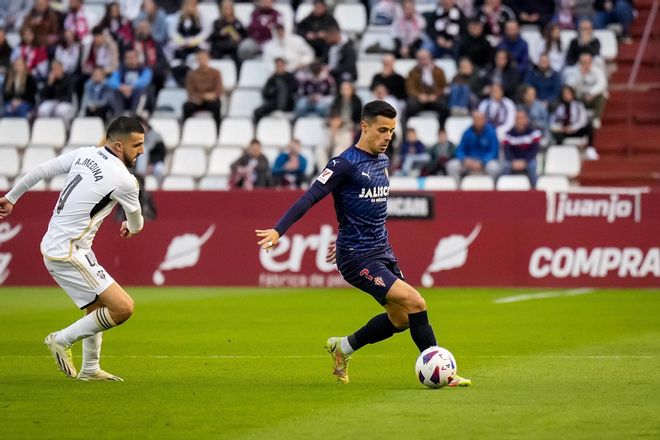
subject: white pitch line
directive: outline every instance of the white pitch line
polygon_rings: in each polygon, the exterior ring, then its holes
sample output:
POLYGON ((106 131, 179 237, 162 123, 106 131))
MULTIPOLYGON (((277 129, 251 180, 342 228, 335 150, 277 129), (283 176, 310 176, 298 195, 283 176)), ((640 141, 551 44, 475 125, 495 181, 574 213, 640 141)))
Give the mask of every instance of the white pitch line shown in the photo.
MULTIPOLYGON (((265 355, 104 355, 103 358, 134 359, 215 359, 221 360, 244 359, 302 359, 325 358, 328 355, 275 355, 271 356, 265 355)), ((543 354, 535 355, 461 355, 460 358, 475 358, 508 359, 541 358, 552 359, 653 359, 660 356, 654 355, 541 355, 543 354)), ((50 358, 50 355, 0 355, 0 359, 9 358, 26 358, 30 359, 39 358, 50 358)), ((366 355, 370 358, 395 358, 395 355, 366 355)))
POLYGON ((594 289, 588 288, 581 288, 579 289, 574 289, 562 291, 554 291, 524 294, 517 295, 495 299, 493 302, 497 304, 504 304, 529 300, 543 299, 581 295, 590 293, 594 291, 594 289))

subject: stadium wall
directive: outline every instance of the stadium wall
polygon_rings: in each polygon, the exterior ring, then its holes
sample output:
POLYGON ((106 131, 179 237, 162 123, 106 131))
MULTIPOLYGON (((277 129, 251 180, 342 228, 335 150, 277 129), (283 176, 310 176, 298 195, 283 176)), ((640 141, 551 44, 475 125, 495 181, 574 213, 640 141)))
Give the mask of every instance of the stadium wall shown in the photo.
MULTIPOLYGON (((388 230, 405 277, 413 284, 421 286, 638 287, 657 287, 660 276, 660 194, 631 189, 596 189, 554 194, 534 191, 518 192, 482 192, 390 193, 388 230)), ((247 192, 160 192, 153 195, 158 211, 158 219, 147 223, 141 234, 127 241, 119 237, 119 222, 112 216, 106 219, 95 241, 94 249, 100 263, 121 283, 127 285, 210 286, 332 287, 345 285, 335 268, 324 261, 325 248, 336 232, 336 221, 331 198, 324 200, 295 225, 271 254, 259 251, 253 229, 271 227, 301 193, 294 191, 255 191, 247 192)), ((57 197, 55 192, 31 192, 22 198, 11 217, 0 223, 0 285, 54 285, 42 262, 39 244, 57 197)))

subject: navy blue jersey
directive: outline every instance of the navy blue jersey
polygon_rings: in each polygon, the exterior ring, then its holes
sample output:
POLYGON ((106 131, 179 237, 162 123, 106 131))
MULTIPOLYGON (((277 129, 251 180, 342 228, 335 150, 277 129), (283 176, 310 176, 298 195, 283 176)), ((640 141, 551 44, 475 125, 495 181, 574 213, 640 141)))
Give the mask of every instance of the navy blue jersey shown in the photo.
POLYGON ((389 248, 388 235, 385 225, 387 214, 387 200, 389 193, 389 178, 388 173, 389 159, 385 154, 373 155, 353 146, 331 160, 308 190, 284 215, 275 227, 280 236, 310 208, 328 194, 332 192, 339 228, 337 243, 337 259, 345 257, 351 258, 363 255, 381 252, 389 248))

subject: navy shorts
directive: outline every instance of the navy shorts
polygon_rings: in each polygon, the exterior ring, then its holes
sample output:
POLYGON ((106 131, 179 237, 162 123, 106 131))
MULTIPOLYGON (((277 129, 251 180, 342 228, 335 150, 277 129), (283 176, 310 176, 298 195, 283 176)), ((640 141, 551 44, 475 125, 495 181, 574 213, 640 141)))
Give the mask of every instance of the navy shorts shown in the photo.
POLYGON ((343 278, 351 285, 369 294, 383 306, 386 302, 386 296, 388 292, 397 279, 405 280, 399 267, 396 257, 391 253, 380 253, 373 256, 367 256, 363 258, 358 258, 347 261, 338 261, 338 268, 343 278))

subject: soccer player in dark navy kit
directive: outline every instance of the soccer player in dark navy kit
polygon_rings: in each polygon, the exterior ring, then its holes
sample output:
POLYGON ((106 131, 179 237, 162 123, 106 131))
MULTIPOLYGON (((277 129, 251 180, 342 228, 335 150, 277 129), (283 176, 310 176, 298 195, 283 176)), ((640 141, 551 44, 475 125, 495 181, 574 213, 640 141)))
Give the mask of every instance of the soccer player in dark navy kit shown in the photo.
MULTIPOLYGON (((273 229, 255 231, 260 240, 258 244, 267 251, 276 246, 281 236, 315 204, 332 192, 339 226, 338 239, 328 247, 327 261, 336 263, 341 274, 347 282, 371 295, 384 307, 386 313, 375 316, 356 332, 346 337, 332 337, 327 340, 326 348, 333 358, 334 369, 333 374, 343 383, 349 382, 347 369, 351 354, 363 346, 384 340, 409 328, 412 339, 420 351, 437 344, 433 330, 428 320, 425 301, 415 288, 405 282, 388 239, 388 233, 385 227, 389 191, 388 158, 384 153, 392 138, 396 125, 396 110, 385 101, 373 101, 364 106, 360 122, 361 136, 357 143, 330 161, 305 194, 286 212, 273 229)), ((456 376, 448 386, 471 386, 470 380, 456 376)))

